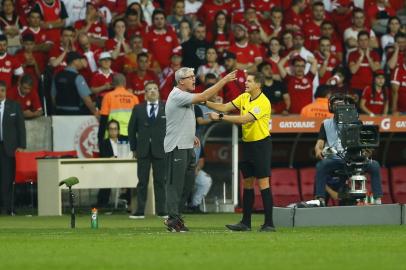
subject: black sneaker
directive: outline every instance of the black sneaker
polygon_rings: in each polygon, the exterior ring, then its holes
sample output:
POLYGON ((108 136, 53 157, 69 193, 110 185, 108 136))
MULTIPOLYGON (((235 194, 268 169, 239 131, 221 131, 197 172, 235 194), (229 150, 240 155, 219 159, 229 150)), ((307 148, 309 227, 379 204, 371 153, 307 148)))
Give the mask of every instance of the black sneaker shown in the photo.
POLYGON ((176 217, 170 217, 167 219, 165 219, 164 223, 167 227, 167 230, 171 232, 186 232, 190 230, 186 227, 182 218, 178 216, 174 216, 176 217))
POLYGON ((276 232, 276 231, 275 227, 268 225, 264 224, 260 227, 259 232, 276 232))
POLYGON ((225 225, 227 228, 233 231, 251 231, 251 227, 241 222, 240 222, 236 224, 229 224, 225 225))

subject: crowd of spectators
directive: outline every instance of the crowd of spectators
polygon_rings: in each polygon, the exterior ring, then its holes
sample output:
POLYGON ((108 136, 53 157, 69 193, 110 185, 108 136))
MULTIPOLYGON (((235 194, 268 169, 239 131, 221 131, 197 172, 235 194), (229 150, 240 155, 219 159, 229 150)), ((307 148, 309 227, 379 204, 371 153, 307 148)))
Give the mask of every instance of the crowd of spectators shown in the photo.
MULTIPOLYGON (((3 0, 1 4, 0 23, 0 80, 6 81, 8 98, 16 100, 21 103, 26 119, 41 115, 45 106, 49 114, 63 114, 63 110, 56 109, 53 100, 57 100, 59 108, 80 108, 85 103, 86 113, 98 115, 98 111, 88 104, 90 99, 99 110, 104 96, 113 89, 112 76, 115 72, 126 75, 127 87, 142 103, 145 94, 144 85, 149 81, 155 81, 159 86, 160 98, 165 101, 174 85, 174 73, 182 66, 193 67, 197 76, 197 91, 204 90, 204 83, 208 74, 216 81, 232 70, 238 69, 237 80, 224 88, 220 95, 223 102, 231 101, 243 91, 246 72, 259 71, 265 75, 266 83, 264 90, 271 102, 274 114, 300 114, 302 108, 313 102, 318 90, 329 84, 331 91, 345 91, 357 100, 360 112, 372 115, 401 114, 406 112, 406 9, 402 0, 326 0, 322 1, 312 0, 169 0, 162 1, 139 0, 3 0), (62 85, 64 79, 70 80, 69 85, 76 85, 75 98, 67 98, 65 89, 58 95, 58 85, 62 85)), ((77 109, 83 115, 84 110, 77 109)))

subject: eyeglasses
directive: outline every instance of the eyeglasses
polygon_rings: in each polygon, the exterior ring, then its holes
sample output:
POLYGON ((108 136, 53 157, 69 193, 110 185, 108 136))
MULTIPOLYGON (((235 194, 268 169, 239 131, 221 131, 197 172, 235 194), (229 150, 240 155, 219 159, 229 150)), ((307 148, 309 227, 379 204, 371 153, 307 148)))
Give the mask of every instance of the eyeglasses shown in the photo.
POLYGON ((192 76, 188 76, 181 79, 183 80, 191 78, 195 78, 195 75, 190 75, 192 76))

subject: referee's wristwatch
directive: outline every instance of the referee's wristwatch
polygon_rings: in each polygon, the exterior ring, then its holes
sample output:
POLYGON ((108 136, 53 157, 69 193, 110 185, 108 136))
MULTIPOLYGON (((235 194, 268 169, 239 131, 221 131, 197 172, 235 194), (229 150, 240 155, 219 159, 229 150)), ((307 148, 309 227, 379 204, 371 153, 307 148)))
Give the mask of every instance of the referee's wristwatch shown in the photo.
POLYGON ((219 113, 219 119, 217 120, 222 121, 223 120, 224 114, 223 113, 219 113))

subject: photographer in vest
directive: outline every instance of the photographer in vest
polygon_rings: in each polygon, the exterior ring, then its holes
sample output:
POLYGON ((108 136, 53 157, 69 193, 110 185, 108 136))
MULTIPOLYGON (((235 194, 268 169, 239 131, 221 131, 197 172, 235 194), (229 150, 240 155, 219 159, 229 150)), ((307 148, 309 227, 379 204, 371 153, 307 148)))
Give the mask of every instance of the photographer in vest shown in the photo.
MULTIPOLYGON (((334 171, 344 169, 346 165, 346 161, 337 154, 344 150, 341 144, 341 141, 339 137, 340 129, 335 120, 334 117, 324 120, 321 126, 315 148, 315 152, 316 158, 320 160, 316 165, 316 187, 315 196, 320 202, 320 206, 325 206, 326 184, 327 180, 332 175, 334 171)), ((382 190, 380 170, 380 164, 376 161, 368 158, 368 163, 365 168, 365 172, 369 173, 371 177, 371 183, 373 196, 375 200, 375 204, 381 204, 381 198, 383 195, 382 190)), ((329 102, 329 108, 331 113, 334 113, 335 109, 338 104, 344 104, 348 102, 354 103, 351 97, 341 94, 336 94, 330 97, 329 102)), ((372 153, 370 150, 364 150, 364 156, 370 157, 372 153)))
POLYGON ((56 106, 56 115, 87 115, 91 113, 97 117, 100 116, 91 98, 92 93, 83 76, 79 74, 79 71, 87 66, 87 62, 83 56, 77 52, 72 51, 67 53, 66 57, 67 67, 63 70, 57 73, 52 84, 52 88, 51 93, 54 105, 56 106))

